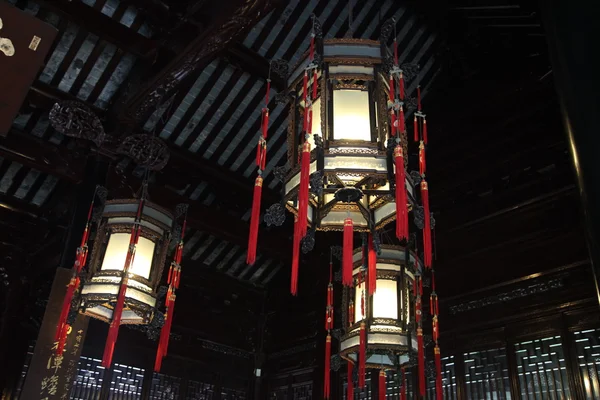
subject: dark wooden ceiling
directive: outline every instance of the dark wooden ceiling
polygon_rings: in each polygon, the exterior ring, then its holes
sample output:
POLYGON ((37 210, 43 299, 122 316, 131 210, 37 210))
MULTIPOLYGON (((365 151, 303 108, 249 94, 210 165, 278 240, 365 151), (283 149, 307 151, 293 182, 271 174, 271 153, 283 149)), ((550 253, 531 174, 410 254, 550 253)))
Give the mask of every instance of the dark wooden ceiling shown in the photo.
MULTIPOLYGON (((8 138, 0 140, 0 222, 4 227, 0 239, 0 253, 13 280, 22 275, 51 279, 53 269, 59 264, 78 188, 88 177, 85 171, 90 159, 109 162, 108 185, 117 193, 125 193, 140 182, 134 163, 56 132, 48 122, 48 110, 56 101, 74 99, 86 102, 99 115, 114 143, 130 133, 154 132, 168 144, 172 154, 168 166, 153 177, 150 193, 154 200, 170 207, 180 202, 190 202, 190 228, 184 258, 184 297, 188 297, 202 315, 224 315, 248 322, 263 309, 265 290, 285 296, 289 271, 291 228, 288 221, 283 227, 261 230, 258 262, 250 268, 244 264, 254 167, 253 160, 269 61, 280 57, 292 65, 306 48, 311 26, 311 12, 320 19, 326 37, 378 38, 380 22, 396 17, 402 59, 421 65, 419 79, 409 86, 409 95, 420 81, 423 86, 430 129, 429 170, 431 201, 436 218, 436 264, 441 294, 454 295, 506 280, 586 259, 575 188, 552 80, 544 33, 535 1, 481 0, 413 1, 371 0, 355 2, 352 27, 347 23, 347 0, 266 1, 56 0, 8 0, 16 6, 61 30, 45 67, 33 85, 8 138), (251 9, 237 30, 227 31, 227 23, 247 8, 251 9)), ((286 163, 287 110, 273 100, 270 105, 271 113, 266 188, 263 196, 265 208, 279 199, 279 188, 272 175, 273 168, 286 163)), ((284 89, 281 81, 274 78, 272 95, 284 89)), ((243 347, 243 331, 230 344, 243 347)), ((317 241, 336 241, 325 235, 317 241)), ((290 304, 282 297, 281 308, 290 304)), ((204 329, 199 323, 190 328, 204 329)))

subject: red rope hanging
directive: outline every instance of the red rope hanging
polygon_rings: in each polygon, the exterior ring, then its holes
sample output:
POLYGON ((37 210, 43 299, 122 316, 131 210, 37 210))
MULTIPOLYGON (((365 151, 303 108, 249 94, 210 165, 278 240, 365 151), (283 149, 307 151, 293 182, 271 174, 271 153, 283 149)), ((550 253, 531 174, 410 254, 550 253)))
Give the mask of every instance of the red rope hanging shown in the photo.
POLYGON ((421 396, 425 396, 425 373, 424 369, 425 363, 424 347, 423 334, 422 328, 418 328, 417 331, 418 356, 418 362, 419 384, 419 392, 421 396))
POLYGON ((80 283, 79 275, 83 267, 86 265, 88 252, 88 242, 91 225, 91 219, 96 193, 95 191, 88 211, 86 223, 80 244, 76 251, 76 257, 72 271, 72 277, 67 288, 61 311, 59 318, 55 335, 55 339, 58 343, 56 350, 57 355, 63 354, 66 341, 70 326, 67 321, 73 298, 76 291, 78 290, 80 283))
POLYGON ((111 364, 115 346, 118 336, 128 282, 129 270, 133 261, 136 246, 138 242, 141 231, 141 215, 145 201, 145 195, 141 196, 134 224, 130 236, 130 241, 127 254, 122 273, 122 277, 117 298, 117 302, 113 310, 112 318, 102 360, 102 367, 109 368, 111 364))
POLYGON ((360 325, 360 332, 359 355, 359 369, 358 373, 359 383, 359 388, 363 389, 365 387, 366 375, 366 340, 367 342, 366 326, 364 320, 360 325))
POLYGON ((347 374, 347 389, 346 398, 349 400, 353 400, 354 398, 354 393, 353 372, 353 366, 352 362, 348 361, 347 374))
POLYGON ((394 150, 394 158, 396 174, 395 175, 395 187, 396 209, 396 236, 399 240, 408 239, 408 217, 407 198, 405 182, 405 172, 403 152, 403 147, 399 143, 394 150))
POLYGON ((428 185, 424 178, 423 179, 420 185, 421 189, 421 194, 424 211, 424 226, 423 230, 424 256, 424 264, 425 268, 431 268, 432 264, 432 249, 431 230, 430 209, 429 204, 428 185))
POLYGON ((402 368, 401 371, 401 380, 400 396, 400 400, 406 400, 406 392, 407 394, 406 387, 406 374, 404 368, 402 368))
POLYGON ((385 400, 386 398, 386 374, 384 370, 380 370, 379 377, 379 400, 385 400))
POLYGON ((252 265, 256 260, 256 254, 258 234, 259 226, 261 202, 263 179, 259 174, 255 180, 252 209, 250 223, 250 230, 246 264, 252 265))
POLYGON ((324 368, 325 372, 324 383, 324 398, 329 400, 330 396, 330 361, 331 355, 330 357, 331 351, 331 336, 329 333, 326 338, 325 364, 324 368))
POLYGON ((292 258, 291 285, 290 291, 293 296, 297 295, 298 281, 299 259, 300 235, 299 229, 300 225, 298 221, 298 217, 295 218, 294 227, 293 249, 292 258))
POLYGON ((367 257, 368 269, 367 275, 368 279, 368 287, 369 295, 372 295, 376 292, 377 272, 376 262, 377 263, 376 257, 376 253, 373 244, 373 238, 371 233, 368 236, 368 246, 367 244, 368 253, 367 257))
POLYGON ((425 116, 423 119, 423 140, 424 144, 427 144, 428 139, 427 132, 427 122, 425 116))
POLYGON ((423 141, 421 141, 419 147, 419 172, 421 176, 425 175, 426 171, 426 158, 425 149, 423 141))
POLYGON ((187 219, 184 219, 182 227, 181 236, 180 240, 175 250, 174 258, 169 270, 167 282, 169 286, 165 303, 165 322, 161 330, 158 348, 155 360, 154 372, 160 372, 163 358, 167 355, 170 336, 174 315, 174 311, 176 296, 175 292, 179 287, 181 275, 181 263, 183 251, 187 219))
POLYGON ((419 133, 418 124, 418 120, 416 115, 414 115, 413 122, 414 141, 417 142, 419 141, 419 133))
POLYGON ((265 99, 265 105, 261 111, 261 130, 262 134, 257 145, 257 150, 256 163, 258 170, 258 175, 255 180, 252 209, 250 221, 250 229, 248 242, 247 265, 253 265, 256 260, 256 255, 260 217, 262 190, 263 180, 262 175, 266 167, 267 143, 266 141, 268 132, 269 116, 269 111, 268 107, 271 81, 267 78, 267 83, 265 99))
POLYGON ((342 261, 343 277, 343 285, 351 287, 353 283, 352 275, 353 269, 353 222, 351 218, 346 218, 344 222, 343 239, 343 257, 342 261))

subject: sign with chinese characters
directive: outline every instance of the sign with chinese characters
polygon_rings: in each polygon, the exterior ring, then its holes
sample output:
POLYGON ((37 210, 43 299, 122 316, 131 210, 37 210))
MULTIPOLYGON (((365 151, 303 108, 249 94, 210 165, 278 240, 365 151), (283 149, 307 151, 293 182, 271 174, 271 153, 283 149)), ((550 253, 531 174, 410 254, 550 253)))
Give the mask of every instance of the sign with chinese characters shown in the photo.
POLYGON ((55 351, 57 344, 54 340, 55 333, 66 289, 71 277, 72 271, 64 268, 58 268, 53 284, 47 306, 21 396, 24 399, 57 400, 68 399, 72 383, 76 375, 78 363, 86 333, 89 319, 81 314, 78 315, 68 335, 65 350, 62 356, 56 356, 55 351))
POLYGON ((44 63, 46 57, 57 34, 57 30, 52 26, 14 7, 5 1, 0 1, 0 135, 5 136, 9 131, 13 120, 16 116, 32 84, 44 63))

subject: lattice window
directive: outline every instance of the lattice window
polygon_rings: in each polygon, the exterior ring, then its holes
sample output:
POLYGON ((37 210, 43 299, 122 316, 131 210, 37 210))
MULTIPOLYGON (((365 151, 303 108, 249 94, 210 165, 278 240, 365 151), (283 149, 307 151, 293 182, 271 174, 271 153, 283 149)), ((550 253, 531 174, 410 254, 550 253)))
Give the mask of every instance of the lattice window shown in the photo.
POLYGON ((288 392, 288 388, 286 387, 283 387, 272 390, 269 396, 269 400, 287 400, 288 392))
MULTIPOLYGON (((453 400, 457 399, 457 386, 456 377, 454 356, 447 357, 442 357, 441 361, 442 363, 442 378, 443 398, 447 400, 453 400)), ((433 399, 437 398, 436 397, 435 364, 433 360, 430 361, 428 369, 432 372, 428 374, 432 377, 427 379, 427 388, 428 398, 433 399)), ((407 379, 412 379, 412 377, 407 377, 407 379)))
POLYGON ((113 369, 109 395, 109 400, 134 400, 141 399, 142 385, 144 377, 144 369, 119 364, 115 364, 113 369))
MULTIPOLYGON (((387 379, 386 398, 393 399, 400 399, 401 387, 402 383, 400 380, 401 378, 397 372, 387 371, 387 379)), ((405 380, 407 387, 406 391, 407 395, 407 399, 412 399, 412 386, 414 378, 410 370, 405 370, 405 376, 406 374, 405 380)))
POLYGON ((365 380, 365 388, 361 390, 358 386, 356 382, 356 368, 355 371, 354 399, 347 399, 346 394, 347 396, 347 381, 344 376, 343 391, 342 395, 344 400, 354 400, 358 399, 363 400, 369 400, 373 399, 372 395, 372 384, 370 374, 370 370, 367 370, 367 374, 365 380))
POLYGON ((600 399, 600 383, 599 379, 600 359, 600 329, 594 329, 577 332, 575 332, 575 345, 578 359, 578 363, 583 380, 586 400, 591 400, 600 399))
POLYGON ((511 396, 507 357, 505 348, 501 348, 475 352, 464 353, 464 361, 465 377, 467 398, 474 400, 510 400, 511 396))
POLYGON ((537 340, 524 342, 515 344, 517 369, 519 377, 521 395, 523 399, 532 400, 544 400, 550 398, 560 400, 571 399, 565 362, 565 358, 560 336, 555 336, 537 340))
POLYGON ((246 398, 246 392, 242 390, 226 388, 222 388, 222 392, 221 399, 224 400, 245 400, 246 398))
POLYGON ((181 379, 176 377, 173 377, 158 373, 153 373, 150 393, 149 400, 175 400, 179 398, 181 379))
POLYGON ((96 400, 100 399, 100 396, 105 370, 101 365, 101 360, 81 356, 78 363, 77 375, 76 375, 70 394, 70 399, 79 400, 96 400))
POLYGON ((311 400, 313 399, 312 395, 312 391, 313 387, 312 382, 311 382, 300 384, 292 387, 292 400, 311 400))
POLYGON ((206 383, 190 380, 188 383, 187 392, 185 398, 187 400, 212 400, 214 397, 214 385, 206 383))

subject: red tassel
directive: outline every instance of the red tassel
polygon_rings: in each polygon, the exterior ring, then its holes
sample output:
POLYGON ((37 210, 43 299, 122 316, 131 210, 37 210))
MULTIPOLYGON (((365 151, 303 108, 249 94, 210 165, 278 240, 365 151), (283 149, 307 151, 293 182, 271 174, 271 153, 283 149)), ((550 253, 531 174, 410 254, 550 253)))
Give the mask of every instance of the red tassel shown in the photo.
POLYGON ((315 45, 314 47, 315 41, 315 37, 314 33, 312 34, 311 35, 310 48, 310 52, 309 59, 310 61, 314 60, 314 51, 315 45))
POLYGON ((369 295, 373 295, 376 291, 377 272, 376 261, 376 254, 375 250, 373 246, 373 239, 371 233, 368 236, 368 267, 369 289, 369 295))
POLYGON ((175 302, 175 295, 169 289, 168 297, 167 306, 166 317, 165 322, 161 330, 161 332, 159 344, 159 348, 156 355, 154 371, 156 372, 160 372, 161 365, 162 363, 162 359, 167 355, 171 329, 172 329, 172 325, 175 302))
POLYGON ((406 400, 406 376, 404 368, 402 368, 401 370, 402 378, 401 376, 402 383, 401 381, 400 396, 400 400, 406 400))
POLYGON ((343 241, 343 285, 351 287, 353 284, 352 274, 353 270, 353 222, 351 218, 346 218, 344 222, 343 241))
POLYGON ((326 338, 325 364, 324 369, 325 374, 324 379, 324 398, 329 400, 330 396, 330 376, 331 342, 331 336, 329 333, 326 338))
POLYGON ((403 73, 401 72, 400 71, 399 80, 399 84, 400 100, 403 101, 405 96, 405 89, 403 77, 403 73))
POLYGON ((313 101, 316 100, 318 93, 318 78, 317 71, 315 68, 313 71, 313 86, 312 97, 313 101))
POLYGON ((353 364, 350 362, 348 362, 347 373, 347 394, 346 399, 349 400, 353 400, 354 398, 354 394, 353 373, 353 364))
POLYGON ((297 218, 296 218, 294 226, 293 252, 292 257, 291 287, 291 294, 295 296, 297 293, 298 281, 299 259, 300 236, 299 229, 299 223, 297 218))
POLYGON ((422 179, 421 186, 421 194, 424 211, 424 226, 423 231, 424 253, 424 260, 423 260, 425 268, 431 268, 432 264, 432 248, 431 233, 430 212, 428 190, 428 185, 426 181, 422 179))
POLYGON ((414 141, 417 142, 419 141, 418 120, 416 114, 413 120, 413 127, 414 137, 414 141))
POLYGON ((260 218, 261 199, 263 179, 261 176, 257 176, 255 181, 252 210, 250 222, 250 230, 248 242, 247 260, 246 261, 248 265, 253 265, 256 260, 256 252, 260 218))
POLYGON ((423 120, 423 138, 424 144, 427 144, 428 139, 427 132, 427 125, 425 117, 423 120))
POLYGON ((419 146, 419 172, 421 176, 425 175, 426 171, 426 158, 424 144, 422 140, 419 146))
POLYGON ((67 322, 68 316, 70 309, 72 300, 76 289, 79 285, 79 278, 75 277, 72 277, 68 286, 67 291, 64 298, 60 316, 55 335, 55 341, 58 341, 58 345, 56 351, 56 355, 62 355, 64 351, 64 347, 68 331, 69 325, 67 322))
POLYGON ((421 98, 421 89, 419 85, 417 88, 417 107, 418 111, 422 111, 421 98))
POLYGON ((396 130, 400 133, 405 132, 406 130, 405 116, 404 113, 403 108, 404 107, 400 106, 399 115, 398 129, 396 130))
POLYGON ((303 125, 303 132, 307 132, 308 128, 308 112, 307 101, 308 79, 308 75, 306 71, 305 71, 303 79, 303 97, 305 109, 304 108, 303 125))
POLYGON ((389 101, 393 103, 394 101, 394 80, 392 75, 390 75, 389 78, 389 101))
POLYGON ((391 136, 394 137, 396 136, 397 124, 395 112, 392 109, 391 116, 391 136))
POLYGON ((263 108, 262 133, 262 135, 263 139, 267 139, 268 128, 269 120, 269 112, 268 108, 263 108))
POLYGON ((365 388, 366 372, 366 340, 367 342, 366 333, 366 327, 364 322, 361 322, 360 327, 360 333, 359 356, 359 388, 365 388))
POLYGON ((395 178, 396 213, 396 235, 399 240, 408 239, 408 220, 407 197, 405 183, 405 171, 403 153, 403 149, 401 145, 397 145, 394 151, 394 157, 396 173, 395 178))
POLYGON ((385 400, 386 398, 386 375, 384 370, 381 370, 379 376, 379 400, 385 400))
POLYGON ((436 345, 434 349, 435 362, 436 368, 436 400, 443 400, 443 393, 442 376, 441 359, 440 348, 436 345))
POLYGON ((425 359, 424 352, 423 335, 422 328, 418 328, 417 331, 418 353, 418 362, 419 384, 419 392, 421 396, 425 396, 425 375, 424 371, 425 359))
POLYGON ((308 202, 309 190, 310 160, 310 143, 307 140, 303 145, 303 149, 301 161, 301 171, 298 204, 299 208, 298 213, 299 230, 300 238, 302 238, 306 235, 307 229, 308 202))

